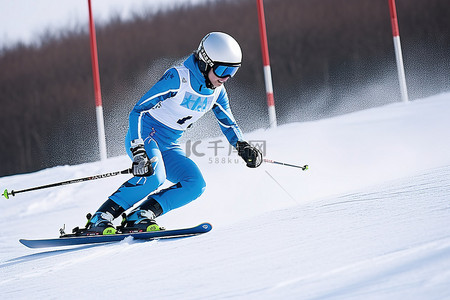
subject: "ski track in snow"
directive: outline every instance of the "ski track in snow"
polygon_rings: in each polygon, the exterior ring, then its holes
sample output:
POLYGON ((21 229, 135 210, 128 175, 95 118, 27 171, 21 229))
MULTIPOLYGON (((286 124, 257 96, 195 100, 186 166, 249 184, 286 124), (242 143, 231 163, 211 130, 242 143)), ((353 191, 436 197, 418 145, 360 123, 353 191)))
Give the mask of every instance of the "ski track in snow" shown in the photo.
MULTIPOLYGON (((59 227, 66 223, 66 231, 77 225, 83 225, 85 212, 95 210, 110 193, 125 180, 124 176, 22 194, 0 202, 2 230, 0 234, 0 298, 5 299, 79 299, 88 297, 117 299, 134 297, 160 299, 450 299, 450 143, 447 132, 449 127, 450 94, 443 94, 406 104, 395 104, 326 120, 281 126, 274 131, 257 131, 248 135, 255 140, 265 138, 268 144, 268 157, 294 163, 301 157, 312 167, 306 172, 270 165, 253 170, 234 164, 215 165, 197 158, 209 185, 205 194, 190 205, 161 217, 161 224, 171 228, 196 225, 202 221, 212 221, 213 231, 200 236, 170 241, 135 241, 129 238, 119 243, 61 248, 28 249, 18 243, 18 238, 38 238, 55 236, 59 227)), ((126 157, 110 158, 106 166, 99 163, 51 168, 34 173, 0 178, 0 188, 18 189, 125 168, 129 163, 126 157)))

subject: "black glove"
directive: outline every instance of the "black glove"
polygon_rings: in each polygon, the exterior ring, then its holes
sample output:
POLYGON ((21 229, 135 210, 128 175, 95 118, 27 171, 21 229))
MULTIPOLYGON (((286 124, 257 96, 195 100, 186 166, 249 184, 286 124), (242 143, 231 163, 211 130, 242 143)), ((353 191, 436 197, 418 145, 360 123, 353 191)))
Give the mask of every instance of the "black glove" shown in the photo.
POLYGON ((151 163, 157 159, 155 158, 149 159, 146 152, 144 147, 144 143, 142 139, 138 139, 132 141, 130 149, 133 155, 132 172, 133 175, 142 177, 147 176, 151 176, 154 172, 154 170, 151 163))
POLYGON ((263 160, 261 151, 255 147, 252 146, 248 143, 244 141, 238 141, 236 147, 239 156, 243 158, 247 165, 247 167, 254 168, 258 167, 261 165, 262 161, 263 160))

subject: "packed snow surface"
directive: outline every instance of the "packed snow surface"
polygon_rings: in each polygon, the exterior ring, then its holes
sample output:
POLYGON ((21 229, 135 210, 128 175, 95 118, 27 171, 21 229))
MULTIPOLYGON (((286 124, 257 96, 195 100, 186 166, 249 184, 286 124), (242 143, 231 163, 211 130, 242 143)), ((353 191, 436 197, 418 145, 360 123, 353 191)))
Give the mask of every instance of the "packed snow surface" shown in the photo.
MULTIPOLYGON (((259 144, 264 150, 267 158, 293 164, 309 164, 309 171, 266 163, 256 169, 248 169, 221 137, 199 141, 190 141, 186 149, 202 170, 207 182, 207 190, 201 197, 189 205, 160 217, 159 223, 168 228, 191 226, 207 221, 213 224, 213 230, 201 236, 175 240, 142 242, 129 239, 113 244, 37 249, 29 249, 17 242, 21 238, 49 238, 58 236, 58 230, 64 223, 67 231, 76 226, 84 226, 86 212, 94 212, 119 185, 127 179, 125 175, 20 194, 0 201, 0 299, 225 299, 450 299, 450 93, 405 103, 397 103, 324 120, 284 125, 272 130, 261 130, 246 134, 247 139, 259 144)), ((127 168, 130 160, 124 156, 109 159, 106 163, 94 163, 72 166, 62 166, 31 173, 0 178, 0 189, 15 190, 127 168)))

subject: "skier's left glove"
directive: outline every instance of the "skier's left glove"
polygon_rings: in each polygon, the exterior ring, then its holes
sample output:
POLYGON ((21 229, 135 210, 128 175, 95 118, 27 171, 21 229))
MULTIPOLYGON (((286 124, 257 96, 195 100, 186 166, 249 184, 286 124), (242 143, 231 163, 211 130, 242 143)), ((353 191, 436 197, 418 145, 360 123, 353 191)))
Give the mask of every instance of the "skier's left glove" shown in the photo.
POLYGON ((132 172, 133 175, 142 177, 147 176, 151 176, 154 172, 152 165, 152 161, 149 159, 145 150, 144 143, 142 139, 137 139, 132 141, 130 149, 133 155, 132 172))
POLYGON ((261 164, 263 160, 262 154, 260 150, 255 147, 250 145, 248 142, 242 141, 238 141, 236 146, 237 152, 238 150, 238 155, 242 157, 246 163, 247 167, 254 168, 259 167, 261 164))

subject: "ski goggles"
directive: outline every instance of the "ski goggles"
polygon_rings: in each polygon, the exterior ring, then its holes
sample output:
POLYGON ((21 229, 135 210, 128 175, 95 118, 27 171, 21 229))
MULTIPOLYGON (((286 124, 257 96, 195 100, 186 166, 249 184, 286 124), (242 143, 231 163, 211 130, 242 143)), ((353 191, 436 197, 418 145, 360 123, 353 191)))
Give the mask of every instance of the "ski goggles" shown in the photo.
POLYGON ((235 64, 234 66, 230 65, 216 64, 213 67, 213 71, 216 76, 220 78, 224 78, 229 76, 232 77, 235 75, 238 70, 240 66, 236 66, 235 64))

